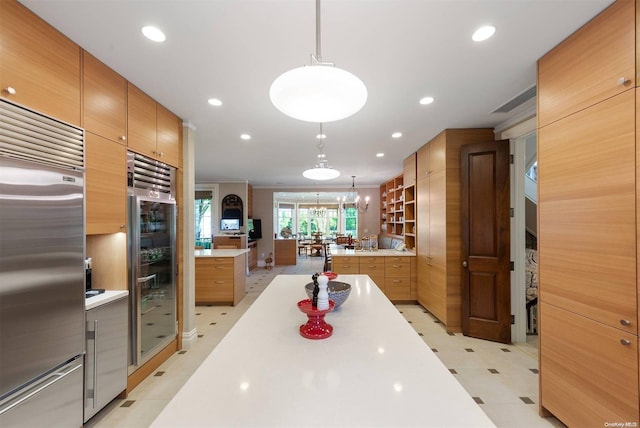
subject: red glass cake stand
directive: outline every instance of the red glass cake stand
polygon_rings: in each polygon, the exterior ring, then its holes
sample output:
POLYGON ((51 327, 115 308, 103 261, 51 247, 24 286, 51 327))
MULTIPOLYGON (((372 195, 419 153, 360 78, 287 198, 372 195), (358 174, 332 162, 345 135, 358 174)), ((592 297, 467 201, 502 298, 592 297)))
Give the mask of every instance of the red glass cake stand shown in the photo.
POLYGON ((333 327, 324 321, 325 314, 333 310, 335 306, 335 302, 329 299, 329 308, 325 310, 321 310, 313 309, 311 299, 306 299, 298 302, 297 304, 300 311, 308 315, 308 320, 306 324, 301 325, 299 329, 301 336, 310 339, 322 339, 330 337, 333 331, 333 327))

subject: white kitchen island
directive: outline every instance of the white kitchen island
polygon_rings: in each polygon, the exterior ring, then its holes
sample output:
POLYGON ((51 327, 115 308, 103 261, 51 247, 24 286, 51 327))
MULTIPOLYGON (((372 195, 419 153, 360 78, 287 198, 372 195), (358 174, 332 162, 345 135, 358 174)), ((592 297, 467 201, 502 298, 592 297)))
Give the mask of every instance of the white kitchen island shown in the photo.
POLYGON ((346 302, 335 311, 327 314, 325 320, 334 327, 333 336, 322 340, 312 340, 301 337, 298 329, 308 318, 297 309, 297 302, 307 297, 303 286, 311 280, 308 275, 281 275, 276 277, 196 371, 155 420, 151 427, 458 427, 494 427, 492 422, 367 275, 341 275, 337 280, 352 284, 352 292, 346 302))

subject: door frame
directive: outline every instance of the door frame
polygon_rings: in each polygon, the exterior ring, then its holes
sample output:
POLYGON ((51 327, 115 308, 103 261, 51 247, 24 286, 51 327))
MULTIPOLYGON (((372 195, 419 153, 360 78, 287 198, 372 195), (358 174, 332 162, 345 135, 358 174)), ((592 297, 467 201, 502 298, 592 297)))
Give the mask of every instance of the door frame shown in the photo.
POLYGON ((514 158, 514 162, 510 165, 511 199, 511 206, 514 210, 514 214, 511 218, 511 259, 514 263, 514 269, 511 273, 511 309, 514 320, 511 330, 512 343, 527 343, 527 318, 525 280, 525 234, 520 232, 525 230, 525 197, 524 184, 526 149, 525 144, 527 138, 538 131, 536 115, 510 128, 497 132, 499 139, 510 139, 510 152, 514 158))

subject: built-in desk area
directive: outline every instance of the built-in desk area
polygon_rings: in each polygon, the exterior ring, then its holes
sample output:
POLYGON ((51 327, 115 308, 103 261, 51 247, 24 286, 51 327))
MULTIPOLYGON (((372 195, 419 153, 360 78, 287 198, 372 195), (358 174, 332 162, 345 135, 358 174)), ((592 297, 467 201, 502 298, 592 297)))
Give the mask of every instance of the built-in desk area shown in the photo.
POLYGON ((249 249, 217 249, 212 250, 195 250, 195 304, 229 304, 236 305, 245 295, 245 285, 246 259, 249 249))

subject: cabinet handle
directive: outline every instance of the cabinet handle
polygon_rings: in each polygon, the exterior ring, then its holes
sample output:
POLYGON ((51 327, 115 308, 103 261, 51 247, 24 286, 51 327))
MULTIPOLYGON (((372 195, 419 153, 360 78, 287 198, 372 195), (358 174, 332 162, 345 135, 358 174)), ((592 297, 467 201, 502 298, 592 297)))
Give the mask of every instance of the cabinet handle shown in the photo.
POLYGON ((120 229, 125 229, 126 226, 124 224, 120 224, 120 229))
POLYGON ((617 82, 618 86, 623 86, 630 82, 630 80, 624 77, 620 77, 617 82))
POLYGON ((466 260, 462 262, 462 266, 466 268, 467 266, 468 268, 468 263, 466 260))
POLYGON ((217 284, 222 284, 225 282, 221 280, 218 280, 214 282, 217 284))
POLYGON ((629 340, 625 339, 620 339, 620 343, 624 346, 628 346, 632 343, 629 340))
POLYGON ((5 88, 4 89, 3 91, 10 95, 16 95, 17 91, 16 92, 15 88, 9 86, 5 88))
POLYGON ((94 321, 94 347, 93 351, 94 355, 93 356, 93 406, 94 410, 97 406, 97 404, 98 396, 97 398, 98 384, 97 386, 98 380, 97 353, 98 351, 98 321, 96 318, 94 321))
POLYGON ((225 269, 225 267, 223 266, 217 266, 214 268, 219 269, 225 269))
POLYGON ((393 280, 393 283, 399 283, 402 281, 400 280, 393 280))
POLYGON ((401 266, 399 265, 392 265, 392 268, 401 268, 401 266))
POLYGON ((630 326, 631 324, 630 320, 621 319, 620 322, 621 325, 626 326, 630 326))
POLYGON ((121 136, 118 138, 122 141, 126 141, 126 136, 121 136))
POLYGON ((163 156, 163 152, 159 152, 158 154, 161 158, 163 156))

